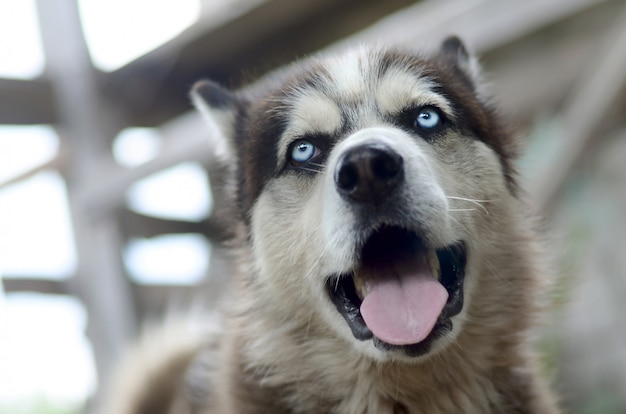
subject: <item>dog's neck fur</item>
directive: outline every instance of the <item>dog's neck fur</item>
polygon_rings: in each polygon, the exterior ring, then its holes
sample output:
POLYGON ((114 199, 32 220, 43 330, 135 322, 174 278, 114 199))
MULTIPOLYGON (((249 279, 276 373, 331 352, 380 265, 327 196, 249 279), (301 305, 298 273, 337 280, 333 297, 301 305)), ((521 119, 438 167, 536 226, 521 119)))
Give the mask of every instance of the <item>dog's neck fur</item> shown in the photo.
POLYGON ((214 411, 222 413, 444 413, 549 413, 546 407, 556 407, 538 375, 535 358, 528 343, 528 331, 535 313, 538 278, 530 232, 523 228, 519 220, 511 220, 520 239, 510 241, 509 246, 493 246, 481 260, 482 265, 477 273, 481 287, 480 295, 508 298, 495 307, 484 306, 478 295, 469 304, 467 319, 457 339, 437 354, 419 362, 378 362, 356 352, 348 342, 335 336, 312 314, 303 309, 299 315, 286 315, 274 306, 273 298, 265 298, 262 291, 257 289, 251 277, 242 287, 244 292, 237 311, 231 317, 232 325, 222 344, 222 360, 230 361, 218 375, 223 381, 213 393, 214 411), (245 325, 237 319, 238 311, 247 314, 245 325))

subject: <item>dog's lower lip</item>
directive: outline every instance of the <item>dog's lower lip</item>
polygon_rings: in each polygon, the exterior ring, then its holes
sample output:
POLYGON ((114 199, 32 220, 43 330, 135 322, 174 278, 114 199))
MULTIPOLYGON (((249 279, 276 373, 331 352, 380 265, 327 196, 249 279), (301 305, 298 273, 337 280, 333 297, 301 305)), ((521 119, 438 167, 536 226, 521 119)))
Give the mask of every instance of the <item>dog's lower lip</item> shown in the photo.
MULTIPOLYGON (((460 312, 463 306, 463 283, 466 260, 466 250, 464 242, 458 242, 436 250, 436 255, 440 264, 441 274, 439 281, 448 292, 448 299, 431 333, 421 343, 410 345, 389 345, 374 336, 372 332, 367 326, 360 312, 362 296, 358 294, 359 289, 354 282, 354 272, 333 275, 327 279, 327 288, 330 297, 339 312, 345 319, 355 338, 361 340, 373 339, 377 348, 384 350, 402 349, 409 356, 416 356, 427 352, 430 344, 436 337, 441 336, 452 328, 450 318, 460 312)), ((363 254, 371 254, 371 250, 363 249, 363 254)), ((371 257, 363 260, 372 260, 371 257)))
POLYGON ((360 312, 360 306, 362 302, 357 293, 354 283, 346 283, 346 280, 352 279, 352 274, 343 274, 332 277, 327 280, 327 289, 331 299, 339 312, 346 321, 356 339, 361 340, 367 340, 372 338, 373 334, 364 321, 360 312))

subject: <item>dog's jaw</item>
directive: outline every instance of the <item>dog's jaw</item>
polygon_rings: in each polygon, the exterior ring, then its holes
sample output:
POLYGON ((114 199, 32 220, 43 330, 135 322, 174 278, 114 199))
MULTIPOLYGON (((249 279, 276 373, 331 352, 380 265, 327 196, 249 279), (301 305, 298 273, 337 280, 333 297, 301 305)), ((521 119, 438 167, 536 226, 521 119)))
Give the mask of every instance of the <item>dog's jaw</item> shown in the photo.
MULTIPOLYGON (((434 342, 450 333, 453 327, 452 318, 463 310, 463 284, 465 276, 466 255, 465 242, 460 242, 442 249, 426 249, 421 246, 418 236, 409 231, 399 228, 387 227, 374 233, 361 251, 360 265, 351 273, 329 276, 326 286, 328 295, 339 313, 345 320, 356 340, 364 341, 371 340, 375 348, 385 353, 402 353, 410 358, 424 356, 430 352, 434 342), (382 283, 390 283, 385 280, 385 267, 390 255, 400 260, 414 261, 413 257, 417 257, 417 261, 428 261, 432 276, 426 276, 426 282, 416 283, 408 300, 412 302, 411 309, 415 309, 415 315, 390 314, 382 317, 382 321, 376 321, 377 325, 384 324, 396 325, 394 318, 408 318, 408 321, 399 321, 399 328, 376 327, 376 331, 382 330, 384 335, 391 335, 391 339, 377 332, 376 336, 366 321, 372 324, 372 319, 381 319, 376 315, 362 315, 363 301, 369 293, 360 273, 379 272, 382 276, 382 283), (420 302, 431 302, 432 290, 427 288, 428 284, 445 289, 444 305, 420 302), (436 312, 428 321, 423 320, 429 312, 436 312), (406 331, 404 324, 411 324, 412 331, 406 331), (387 247, 378 246, 373 250, 374 245, 384 243, 387 247), (400 330, 401 339, 395 331, 400 330), (415 323, 415 317, 422 322, 415 323), (416 246, 407 248, 407 244, 416 246), (384 332, 391 330, 390 334, 384 332)), ((380 312, 381 304, 376 307, 365 308, 364 312, 380 312)), ((393 303, 387 307, 393 308, 393 303)), ((382 304, 383 311, 386 305, 382 304)))

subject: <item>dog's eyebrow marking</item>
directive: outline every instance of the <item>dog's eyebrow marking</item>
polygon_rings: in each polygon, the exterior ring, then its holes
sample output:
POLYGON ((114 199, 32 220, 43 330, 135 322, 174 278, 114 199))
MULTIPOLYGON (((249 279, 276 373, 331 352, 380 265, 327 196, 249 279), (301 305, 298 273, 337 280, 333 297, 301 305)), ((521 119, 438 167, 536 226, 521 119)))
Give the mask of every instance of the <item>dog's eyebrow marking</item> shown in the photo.
POLYGON ((288 122, 284 133, 279 142, 278 153, 279 160, 284 160, 288 146, 294 138, 310 135, 324 135, 333 136, 337 134, 342 126, 342 112, 335 102, 320 92, 305 88, 299 90, 294 93, 294 103, 290 105, 289 111, 288 122))
POLYGON ((410 72, 405 69, 392 67, 387 70, 378 84, 376 92, 376 101, 380 110, 389 114, 395 114, 406 108, 408 104, 415 106, 433 105, 452 116, 453 112, 452 107, 447 99, 432 90, 437 86, 435 82, 426 78, 410 72))
POLYGON ((292 108, 290 116, 290 121, 287 128, 293 135, 316 134, 326 134, 331 135, 337 132, 341 128, 342 120, 341 111, 335 102, 328 97, 318 92, 305 90, 299 94, 299 96, 292 108))

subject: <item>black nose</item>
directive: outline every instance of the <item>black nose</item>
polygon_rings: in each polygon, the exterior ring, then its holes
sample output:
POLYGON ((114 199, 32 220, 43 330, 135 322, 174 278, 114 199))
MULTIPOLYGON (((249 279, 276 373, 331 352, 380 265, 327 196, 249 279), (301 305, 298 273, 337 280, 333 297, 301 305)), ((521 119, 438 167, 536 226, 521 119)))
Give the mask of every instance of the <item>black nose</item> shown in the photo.
POLYGON ((352 148, 345 152, 339 160, 335 176, 336 187, 341 195, 352 200, 360 202, 376 202, 392 192, 404 178, 403 159, 399 154, 382 144, 371 144, 352 148))

